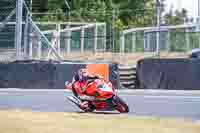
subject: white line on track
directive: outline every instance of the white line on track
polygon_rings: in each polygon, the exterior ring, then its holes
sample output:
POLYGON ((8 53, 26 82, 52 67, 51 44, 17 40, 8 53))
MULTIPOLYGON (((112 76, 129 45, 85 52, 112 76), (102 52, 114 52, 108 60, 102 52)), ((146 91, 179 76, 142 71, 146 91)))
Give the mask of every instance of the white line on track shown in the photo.
MULTIPOLYGON (((132 96, 136 97, 151 98, 156 98, 175 99, 198 99, 200 102, 200 95, 192 95, 197 93, 194 92, 193 94, 188 93, 184 93, 185 92, 184 91, 168 91, 171 93, 167 93, 167 91, 160 91, 159 89, 157 94, 156 91, 148 91, 147 89, 147 94, 145 91, 141 90, 140 92, 145 92, 143 93, 138 93, 140 94, 134 93, 139 91, 135 90, 137 91, 133 90, 119 90, 118 93, 123 96, 129 97, 132 96), (174 92, 174 94, 172 93, 170 92, 174 92), (184 92, 183 93, 182 93, 180 92, 184 92), (179 95, 176 94, 178 93, 179 95), (188 95, 185 95, 186 94, 188 95)), ((10 92, 14 92, 12 93, 19 92, 64 92, 71 92, 70 90, 62 89, 24 89, 10 88, 0 89, 0 95, 2 94, 6 94, 10 92)), ((192 92, 191 90, 190 92, 192 92)))
POLYGON ((133 97, 131 96, 137 97, 148 98, 161 99, 161 98, 168 99, 191 99, 196 100, 200 102, 200 96, 179 96, 181 95, 177 96, 170 96, 172 95, 168 96, 161 95, 157 96, 159 95, 152 96, 144 94, 145 95, 123 95, 122 93, 122 96, 129 97, 133 97))

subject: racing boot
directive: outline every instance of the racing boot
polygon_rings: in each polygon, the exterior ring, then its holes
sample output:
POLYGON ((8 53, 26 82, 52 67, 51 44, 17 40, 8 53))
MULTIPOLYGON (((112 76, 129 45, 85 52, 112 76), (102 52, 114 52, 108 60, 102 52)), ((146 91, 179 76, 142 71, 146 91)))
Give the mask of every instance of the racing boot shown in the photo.
POLYGON ((88 101, 83 101, 85 102, 81 102, 79 105, 79 107, 83 110, 87 109, 89 106, 89 105, 88 101))

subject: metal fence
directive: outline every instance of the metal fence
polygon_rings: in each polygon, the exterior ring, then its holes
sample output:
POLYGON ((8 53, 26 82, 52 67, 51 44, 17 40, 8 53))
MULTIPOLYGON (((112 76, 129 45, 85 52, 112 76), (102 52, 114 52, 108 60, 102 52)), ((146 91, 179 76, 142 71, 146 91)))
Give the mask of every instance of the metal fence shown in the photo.
MULTIPOLYGON (((106 48, 107 38, 106 34, 107 30, 107 25, 103 21, 102 23, 98 22, 73 22, 66 20, 66 22, 61 21, 57 21, 56 17, 49 21, 40 21, 41 18, 50 15, 51 17, 51 13, 41 14, 35 14, 31 12, 31 0, 3 0, 0 4, 1 9, 0 10, 0 30, 3 32, 0 32, 0 41, 1 45, 0 47, 1 53, 0 58, 2 61, 11 60, 38 59, 42 59, 42 60, 51 58, 56 59, 65 59, 66 56, 72 53, 80 53, 89 52, 93 53, 100 52, 105 52, 106 48), (10 52, 7 51, 12 51, 12 55, 10 52), (9 4, 9 7, 5 6, 9 4)), ((66 13, 64 17, 68 16, 66 13)))
POLYGON ((172 26, 162 26, 158 32, 157 27, 150 27, 138 28, 128 29, 121 32, 121 36, 120 37, 121 41, 120 46, 120 51, 124 53, 139 52, 154 52, 158 54, 161 52, 178 52, 187 53, 193 49, 196 48, 200 48, 200 38, 199 25, 198 23, 194 23, 192 24, 188 24, 172 26), (157 34, 159 31, 159 38, 157 38, 157 34), (159 39, 159 43, 157 43, 157 39, 159 39))
POLYGON ((104 52, 106 48, 106 24, 104 23, 95 23, 78 25, 67 23, 56 23, 50 22, 42 23, 30 21, 30 25, 32 25, 31 30, 29 34, 29 39, 28 43, 29 49, 27 49, 27 53, 29 54, 29 58, 40 59, 48 59, 53 58, 54 60, 56 56, 61 56, 58 58, 63 58, 72 53, 77 53, 94 52, 92 53, 100 52, 104 52), (40 30, 43 29, 42 31, 40 30))
POLYGON ((15 0, 4 0, 0 2, 0 61, 4 61, 9 60, 14 57, 15 51, 15 44, 14 46, 15 40, 15 28, 16 8, 16 4, 15 0))
MULTIPOLYGON (((117 18, 113 17, 110 18, 109 22, 97 22, 94 13, 88 12, 76 19, 77 12, 75 11, 67 13, 33 13, 31 7, 31 0, 1 0, 0 5, 0 61, 6 61, 23 59, 38 59, 42 60, 51 59, 68 59, 72 54, 95 53, 101 52, 132 53, 142 53, 149 52, 158 54, 161 52, 187 52, 194 48, 199 48, 200 44, 199 23, 188 24, 173 26, 162 26, 158 28, 156 27, 148 27, 128 29, 124 30, 118 27, 117 29, 114 24, 117 18), (60 17, 64 18, 64 20, 60 21, 60 17), (86 17, 90 16, 90 19, 86 17), (91 18, 92 14, 93 18, 91 18)), ((104 14, 105 17, 108 14, 104 14)))

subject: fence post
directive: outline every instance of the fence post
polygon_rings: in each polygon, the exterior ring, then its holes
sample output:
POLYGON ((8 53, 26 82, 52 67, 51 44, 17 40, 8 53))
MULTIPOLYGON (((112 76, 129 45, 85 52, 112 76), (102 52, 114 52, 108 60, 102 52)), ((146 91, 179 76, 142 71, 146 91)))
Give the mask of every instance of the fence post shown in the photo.
POLYGON ((29 29, 29 23, 28 16, 27 14, 26 18, 24 32, 24 54, 27 58, 28 57, 27 50, 28 46, 26 45, 28 45, 28 41, 29 29))
POLYGON ((132 52, 136 52, 136 33, 134 32, 132 32, 132 52))
POLYGON ((16 55, 16 59, 19 60, 21 59, 21 50, 22 34, 22 14, 23 4, 23 0, 16 0, 16 18, 15 33, 15 41, 16 55))
POLYGON ((94 53, 98 52, 97 51, 97 40, 98 30, 97 32, 98 28, 96 23, 95 22, 94 35, 94 53))
POLYGON ((85 52, 84 51, 84 39, 85 41, 84 34, 84 27, 81 27, 81 53, 85 52))
MULTIPOLYGON (((198 39, 198 48, 200 48, 200 28, 199 26, 196 32, 198 39)), ((192 46, 191 48, 193 48, 192 46)))
POLYGON ((71 51, 71 43, 70 45, 71 41, 71 34, 70 25, 67 25, 66 29, 67 28, 68 29, 65 34, 65 41, 67 48, 67 54, 69 55, 71 51))
MULTIPOLYGON (((198 21, 197 26, 198 28, 197 28, 197 36, 198 36, 199 48, 200 48, 200 20, 198 21)), ((200 13, 200 7, 199 7, 199 13, 200 13)), ((200 19, 200 16, 198 16, 198 19, 200 19)), ((199 5, 200 5, 200 1, 199 1, 199 5)), ((200 15, 200 14, 199 15, 200 15)))
POLYGON ((33 51, 33 33, 30 33, 30 37, 29 46, 29 59, 32 59, 33 51))
POLYGON ((42 45, 41 40, 41 36, 39 34, 38 39, 38 49, 37 47, 38 58, 41 59, 42 51, 42 45))
POLYGON ((170 42, 170 38, 171 38, 170 34, 170 30, 168 28, 167 37, 167 45, 166 43, 167 47, 167 52, 170 52, 170 44, 171 46, 170 42))
POLYGON ((55 43, 57 43, 56 47, 57 45, 57 50, 60 55, 61 53, 61 48, 60 44, 61 40, 61 31, 60 33, 61 29, 61 24, 57 24, 57 42, 55 43))
POLYGON ((148 52, 152 52, 152 44, 151 46, 152 33, 150 31, 147 35, 147 48, 148 52))
POLYGON ((190 47, 190 42, 189 33, 189 29, 187 28, 185 29, 186 33, 186 51, 189 51, 190 47))
POLYGON ((147 35, 148 33, 144 31, 143 40, 143 44, 144 52, 148 51, 147 50, 147 35))
POLYGON ((106 27, 106 23, 104 26, 104 30, 103 34, 104 38, 103 36, 104 42, 104 53, 106 50, 106 42, 107 44, 106 35, 106 31, 107 33, 106 27))
POLYGON ((120 52, 123 53, 125 52, 125 44, 124 33, 122 32, 120 32, 120 52))
POLYGON ((157 9, 157 30, 156 34, 157 32, 156 37, 156 51, 159 58, 160 56, 160 33, 161 25, 160 27, 161 17, 161 2, 159 0, 155 1, 158 3, 156 3, 157 9))

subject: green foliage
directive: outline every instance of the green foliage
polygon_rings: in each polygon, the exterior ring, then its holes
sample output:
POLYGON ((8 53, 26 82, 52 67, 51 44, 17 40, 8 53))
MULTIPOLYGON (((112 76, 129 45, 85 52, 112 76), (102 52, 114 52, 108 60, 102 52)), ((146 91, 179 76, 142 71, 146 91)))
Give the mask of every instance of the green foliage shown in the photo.
MULTIPOLYGON (((183 52, 190 50, 188 48, 187 50, 186 38, 186 34, 184 29, 177 29, 172 31, 171 30, 170 45, 170 51, 183 52)), ((182 11, 176 10, 174 13, 173 8, 171 8, 169 12, 170 13, 165 14, 164 19, 165 24, 168 25, 175 25, 184 24, 184 19, 187 18, 187 11, 184 9, 180 10, 182 11)), ((194 42, 196 42, 196 38, 191 33, 187 33, 189 34, 189 37, 191 41, 190 40, 190 45, 192 45, 194 40, 194 42)))
MULTIPOLYGON (((54 21, 58 22, 60 21, 64 21, 95 22, 107 22, 107 34, 110 38, 106 40, 109 40, 114 34, 115 47, 114 51, 119 51, 120 45, 120 31, 127 28, 142 27, 156 25, 156 5, 155 0, 68 0, 71 9, 69 10, 66 5, 64 0, 48 0, 47 8, 49 10, 41 10, 35 7, 33 12, 44 12, 44 11, 48 12, 47 14, 35 15, 33 20, 44 21, 54 21)), ((171 8, 170 12, 164 15, 163 20, 166 25, 183 24, 184 19, 187 15, 187 11, 184 9, 181 11, 175 11, 174 13, 171 8)), ((174 34, 171 40, 171 50, 178 50, 183 51, 186 50, 182 48, 184 44, 184 36, 174 34)), ((136 45, 137 51, 143 51, 143 35, 137 34, 138 38, 135 40, 137 41, 136 45)), ((36 0, 39 4, 43 5, 47 0, 36 0)), ((164 5, 162 7, 162 13, 165 10, 164 5)), ((163 2, 166 0, 160 0, 163 2)), ((129 40, 131 39, 129 36, 129 40)), ((107 43, 111 43, 111 41, 107 43)), ((73 43, 76 44, 76 42, 73 43)))
POLYGON ((33 3, 32 7, 33 5, 33 10, 36 11, 38 11, 43 12, 48 10, 48 0, 33 0, 32 3, 33 1, 32 5, 33 3))
MULTIPOLYGON (((46 2, 47 0, 35 0, 36 5, 41 5, 39 6, 45 5, 47 6, 48 12, 51 14, 39 15, 35 19, 42 21, 64 21, 68 20, 75 21, 81 21, 92 22, 96 21, 101 22, 106 22, 114 25, 118 28, 132 26, 143 26, 150 25, 153 23, 152 21, 155 16, 155 1, 153 0, 99 0, 68 0, 68 1, 71 8, 70 12, 66 7, 65 2, 65 0, 48 0, 48 5, 46 2)), ((41 8, 38 8, 38 6, 33 6, 34 10, 34 12, 42 12, 41 8)))
POLYGON ((170 39, 170 51, 175 52, 182 52, 186 51, 186 47, 185 34, 183 29, 177 29, 179 30, 175 30, 171 32, 170 39))
MULTIPOLYGON (((120 31, 126 28, 132 27, 145 26, 150 26, 154 23, 155 13, 155 1, 153 0, 97 0, 68 0, 69 4, 71 8, 70 10, 67 9, 64 0, 48 0, 48 9, 47 14, 36 15, 34 16, 34 20, 41 21, 66 21, 93 22, 106 22, 107 24, 107 33, 108 37, 107 40, 111 41, 106 43, 112 44, 110 43, 112 43, 111 39, 114 34, 114 51, 119 51, 120 47, 120 31)), ((41 10, 37 10, 37 8, 33 11, 36 12, 41 12, 41 10)))
POLYGON ((183 24, 184 22, 184 20, 187 16, 187 10, 183 9, 180 11, 176 10, 174 13, 172 9, 168 12, 170 13, 168 13, 164 16, 164 20, 167 25, 174 25, 183 24))

